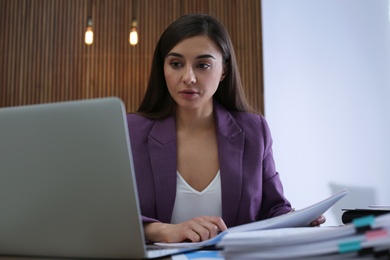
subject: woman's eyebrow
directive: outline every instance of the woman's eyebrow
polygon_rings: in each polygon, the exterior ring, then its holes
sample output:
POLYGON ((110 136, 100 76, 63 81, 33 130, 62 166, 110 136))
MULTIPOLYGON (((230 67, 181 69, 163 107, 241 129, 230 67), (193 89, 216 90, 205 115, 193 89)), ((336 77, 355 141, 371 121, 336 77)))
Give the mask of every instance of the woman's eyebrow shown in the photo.
POLYGON ((215 60, 216 58, 213 56, 209 54, 203 54, 205 55, 200 55, 196 57, 196 59, 211 58, 215 60))
MULTIPOLYGON (((200 55, 195 58, 198 59, 211 58, 215 60, 216 58, 210 54, 202 54, 204 55, 200 55)), ((168 53, 167 57, 172 56, 182 58, 183 58, 185 57, 181 54, 174 52, 170 52, 172 53, 168 53)))
POLYGON ((172 52, 170 53, 169 54, 168 52, 167 57, 171 56, 183 58, 184 56, 178 53, 172 52))

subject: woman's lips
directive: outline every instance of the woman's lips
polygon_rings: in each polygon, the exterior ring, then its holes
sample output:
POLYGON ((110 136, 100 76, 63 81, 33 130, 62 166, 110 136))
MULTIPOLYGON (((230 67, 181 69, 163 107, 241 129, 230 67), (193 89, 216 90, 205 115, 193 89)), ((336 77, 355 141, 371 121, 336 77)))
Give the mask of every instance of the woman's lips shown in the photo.
POLYGON ((180 91, 179 94, 185 98, 189 99, 193 98, 199 94, 198 92, 191 90, 183 90, 185 91, 180 91))

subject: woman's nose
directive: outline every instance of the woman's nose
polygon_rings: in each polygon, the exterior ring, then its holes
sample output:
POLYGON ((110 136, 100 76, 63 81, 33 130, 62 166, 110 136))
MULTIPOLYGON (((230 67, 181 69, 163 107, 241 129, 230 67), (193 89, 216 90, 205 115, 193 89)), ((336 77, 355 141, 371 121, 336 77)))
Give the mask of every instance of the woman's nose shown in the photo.
POLYGON ((182 79, 184 83, 188 85, 191 84, 195 84, 196 82, 196 78, 193 70, 192 67, 187 67, 189 68, 185 69, 182 79))

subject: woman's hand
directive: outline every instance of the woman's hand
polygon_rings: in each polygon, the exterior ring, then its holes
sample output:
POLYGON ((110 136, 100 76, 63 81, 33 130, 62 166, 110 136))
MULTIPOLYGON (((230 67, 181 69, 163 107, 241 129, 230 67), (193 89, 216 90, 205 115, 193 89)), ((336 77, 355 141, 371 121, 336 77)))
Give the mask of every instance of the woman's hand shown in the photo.
POLYGON ((176 243, 185 241, 194 242, 198 242, 206 240, 216 236, 220 232, 226 230, 227 228, 224 222, 221 217, 207 216, 202 216, 177 224, 169 224, 156 222, 144 224, 144 228, 145 234, 146 239, 153 242, 157 242, 176 243))
POLYGON ((326 220, 325 216, 323 215, 321 215, 321 216, 314 220, 310 223, 310 226, 319 226, 325 222, 326 220))

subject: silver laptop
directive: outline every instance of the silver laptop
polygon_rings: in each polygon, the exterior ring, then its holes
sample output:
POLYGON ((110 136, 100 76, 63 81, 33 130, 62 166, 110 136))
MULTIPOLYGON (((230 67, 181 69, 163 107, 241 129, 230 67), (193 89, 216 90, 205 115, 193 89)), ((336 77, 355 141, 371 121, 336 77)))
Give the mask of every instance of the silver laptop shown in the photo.
POLYGON ((138 198, 124 106, 121 100, 117 98, 96 99, 4 108, 0 108, 0 255, 16 255, 21 256, 75 258, 125 258, 138 259, 165 256, 197 248, 158 250, 148 251, 145 243, 138 202, 138 198))

